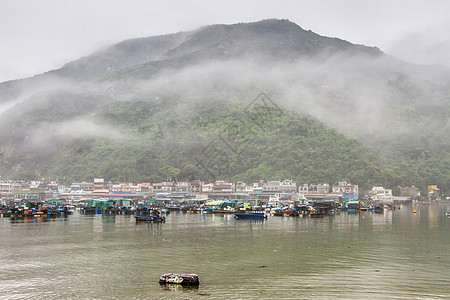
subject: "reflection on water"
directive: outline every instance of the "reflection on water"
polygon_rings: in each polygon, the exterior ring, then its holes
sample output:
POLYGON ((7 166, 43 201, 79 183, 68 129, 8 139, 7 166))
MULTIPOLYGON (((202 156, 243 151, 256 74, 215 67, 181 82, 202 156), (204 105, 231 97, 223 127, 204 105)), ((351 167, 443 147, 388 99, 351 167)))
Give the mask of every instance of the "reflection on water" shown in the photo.
POLYGON ((198 290, 198 286, 190 286, 175 284, 160 284, 161 289, 167 291, 192 291, 197 292, 198 290))
POLYGON ((449 206, 418 206, 416 215, 409 206, 382 214, 369 213, 343 213, 318 219, 303 217, 270 217, 266 220, 235 220, 232 215, 169 214, 165 223, 136 223, 133 216, 119 215, 72 215, 65 219, 55 219, 48 222, 11 221, 6 218, 0 219, 0 299, 25 298, 86 298, 90 299, 133 298, 173 299, 202 298, 212 299, 287 298, 295 299, 324 298, 366 299, 371 298, 448 298, 450 291, 448 280, 450 276, 450 220, 445 214, 449 206), (198 273, 201 286, 191 289, 175 285, 159 286, 159 275, 170 272, 179 273, 198 273))

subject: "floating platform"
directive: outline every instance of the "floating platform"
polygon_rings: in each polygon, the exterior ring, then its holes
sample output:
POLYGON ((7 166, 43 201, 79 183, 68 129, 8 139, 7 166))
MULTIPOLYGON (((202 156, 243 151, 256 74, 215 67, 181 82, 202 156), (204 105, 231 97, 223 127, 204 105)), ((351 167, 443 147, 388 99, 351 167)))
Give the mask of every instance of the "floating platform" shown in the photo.
POLYGON ((162 275, 161 274, 159 281, 160 284, 176 284, 190 286, 198 286, 199 284, 199 278, 197 274, 181 274, 167 273, 162 275))

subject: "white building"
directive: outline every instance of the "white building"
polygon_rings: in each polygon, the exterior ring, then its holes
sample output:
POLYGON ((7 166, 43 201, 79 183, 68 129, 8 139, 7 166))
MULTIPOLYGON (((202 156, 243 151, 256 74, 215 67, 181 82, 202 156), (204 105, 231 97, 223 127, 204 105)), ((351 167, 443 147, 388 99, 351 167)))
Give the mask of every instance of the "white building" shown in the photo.
POLYGON ((296 183, 291 180, 290 180, 287 179, 280 183, 279 191, 282 193, 296 193, 297 189, 297 187, 296 183))
POLYGON ((299 193, 304 194, 304 195, 309 193, 309 185, 307 184, 303 184, 301 185, 300 185, 298 189, 299 193))
POLYGON ((1 182, 0 185, 0 192, 3 192, 10 193, 13 191, 20 190, 22 189, 22 185, 13 181, 8 181, 10 182, 1 182))
POLYGON ((332 188, 332 192, 338 194, 343 194, 345 193, 347 195, 358 195, 358 185, 355 185, 349 184, 345 181, 341 182, 339 182, 337 186, 333 186, 332 188))
POLYGON ((202 187, 202 193, 211 193, 213 190, 213 183, 206 183, 208 184, 203 184, 202 187))
POLYGON ((319 183, 317 186, 316 192, 319 194, 325 194, 329 193, 330 189, 330 185, 327 183, 319 183))
POLYGON ((394 198, 392 194, 392 189, 386 189, 383 187, 373 187, 371 191, 369 191, 369 195, 370 199, 377 201, 393 201, 394 198))
POLYGON ((235 192, 235 187, 234 183, 231 183, 223 181, 216 181, 213 185, 213 192, 216 193, 231 193, 235 192))
POLYGON ((280 186, 281 182, 279 181, 269 181, 265 183, 264 183, 262 187, 263 192, 279 193, 280 186))
POLYGON ((162 182, 162 192, 171 192, 175 191, 175 183, 173 182, 162 182))

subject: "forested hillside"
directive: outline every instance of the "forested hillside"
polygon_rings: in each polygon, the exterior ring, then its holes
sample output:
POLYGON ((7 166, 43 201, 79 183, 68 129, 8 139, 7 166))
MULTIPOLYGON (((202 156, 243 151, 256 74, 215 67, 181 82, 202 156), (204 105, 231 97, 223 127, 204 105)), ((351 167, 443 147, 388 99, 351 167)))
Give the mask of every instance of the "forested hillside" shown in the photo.
POLYGON ((417 161, 406 159, 398 161, 376 153, 354 139, 347 138, 309 116, 288 112, 269 102, 264 103, 262 94, 248 107, 237 101, 224 102, 212 107, 200 101, 194 112, 154 113, 154 106, 145 101, 127 102, 114 102, 104 106, 99 114, 103 122, 121 129, 114 132, 103 131, 89 138, 75 137, 68 140, 49 138, 30 155, 21 158, 21 168, 16 177, 34 179, 36 170, 42 175, 73 181, 103 177, 113 181, 154 182, 168 179, 185 180, 201 179, 206 181, 220 179, 252 181, 291 178, 299 183, 348 181, 359 184, 363 188, 369 188, 373 185, 393 186, 414 184, 423 188, 426 182, 420 179, 422 174, 439 172, 440 164, 434 164, 431 157, 420 157, 417 161))

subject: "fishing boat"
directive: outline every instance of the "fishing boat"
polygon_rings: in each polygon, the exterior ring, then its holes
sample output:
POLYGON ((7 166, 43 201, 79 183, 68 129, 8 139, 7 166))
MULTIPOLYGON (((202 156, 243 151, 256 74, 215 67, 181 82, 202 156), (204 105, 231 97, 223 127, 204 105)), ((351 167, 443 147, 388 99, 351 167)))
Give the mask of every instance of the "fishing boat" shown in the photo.
POLYGON ((245 212, 243 213, 235 213, 234 219, 263 219, 267 218, 267 215, 263 212, 245 212))

